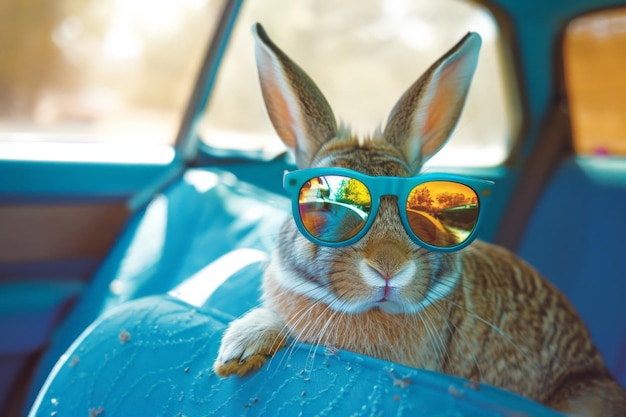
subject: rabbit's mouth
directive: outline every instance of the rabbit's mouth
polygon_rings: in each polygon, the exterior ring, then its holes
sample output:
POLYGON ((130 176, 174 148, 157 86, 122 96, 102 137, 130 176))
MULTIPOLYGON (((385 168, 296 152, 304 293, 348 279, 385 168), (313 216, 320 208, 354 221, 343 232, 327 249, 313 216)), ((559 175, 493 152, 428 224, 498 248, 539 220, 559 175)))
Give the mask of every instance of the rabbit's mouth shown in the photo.
POLYGON ((374 298, 377 299, 376 304, 377 305, 390 302, 397 303, 399 300, 399 292, 398 288, 391 286, 388 281, 386 281, 384 287, 380 287, 376 289, 376 293, 374 298))
POLYGON ((383 299, 375 303, 375 308, 379 309, 385 312, 392 314, 397 314, 406 312, 406 308, 402 305, 404 304, 391 300, 383 299))
POLYGON ((391 314, 407 313, 410 309, 406 300, 403 298, 401 289, 392 285, 387 281, 384 286, 376 287, 372 300, 370 309, 378 309, 391 314))
POLYGON ((391 285, 387 281, 386 285, 377 286, 371 289, 370 294, 364 300, 351 302, 347 312, 354 314, 365 313, 374 310, 379 310, 391 314, 408 313, 411 309, 407 299, 404 298, 400 289, 391 285))

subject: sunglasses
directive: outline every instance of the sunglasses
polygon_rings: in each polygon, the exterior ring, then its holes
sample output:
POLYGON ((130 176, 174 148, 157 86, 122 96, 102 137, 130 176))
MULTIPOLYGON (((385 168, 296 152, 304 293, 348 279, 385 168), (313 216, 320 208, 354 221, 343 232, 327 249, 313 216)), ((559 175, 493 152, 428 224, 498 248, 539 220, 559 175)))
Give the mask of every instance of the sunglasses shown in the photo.
POLYGON ((361 239, 370 228, 375 218, 382 196, 396 196, 402 221, 406 231, 415 243, 430 250, 443 251, 454 251, 467 246, 475 237, 481 217, 480 213, 484 198, 489 196, 494 182, 444 174, 427 174, 409 178, 398 177, 370 176, 344 168, 311 168, 284 173, 284 187, 291 196, 293 215, 300 232, 315 244, 332 247, 347 246, 361 239))

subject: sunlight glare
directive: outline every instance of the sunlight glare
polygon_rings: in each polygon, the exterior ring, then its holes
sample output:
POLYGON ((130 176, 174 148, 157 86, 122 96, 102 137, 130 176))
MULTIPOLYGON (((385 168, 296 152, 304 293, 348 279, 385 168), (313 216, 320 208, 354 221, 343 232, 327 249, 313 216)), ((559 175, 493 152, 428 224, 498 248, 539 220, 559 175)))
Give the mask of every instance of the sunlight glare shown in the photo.
POLYGON ((102 53, 105 59, 116 60, 130 60, 138 58, 142 53, 146 39, 157 38, 167 38, 177 33, 185 22, 186 12, 198 10, 205 6, 208 0, 180 0, 175 2, 167 0, 117 0, 115 4, 111 26, 106 36, 102 53))

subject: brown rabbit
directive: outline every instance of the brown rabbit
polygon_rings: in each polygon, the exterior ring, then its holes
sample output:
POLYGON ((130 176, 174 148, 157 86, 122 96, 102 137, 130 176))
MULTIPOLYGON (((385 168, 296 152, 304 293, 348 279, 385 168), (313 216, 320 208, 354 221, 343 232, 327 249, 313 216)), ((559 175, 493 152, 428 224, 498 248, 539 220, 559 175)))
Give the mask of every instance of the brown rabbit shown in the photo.
MULTIPOLYGON (((447 373, 507 389, 572 415, 599 416, 626 416, 626 392, 610 375, 579 316, 562 294, 520 259, 502 248, 478 241, 461 250, 449 252, 433 251, 416 244, 407 234, 399 215, 398 200, 384 195, 370 229, 361 239, 347 246, 331 247, 313 244, 299 232, 293 219, 286 220, 263 281, 263 304, 232 323, 224 335, 214 369, 218 375, 245 374, 260 367, 289 340, 331 346, 415 367, 447 373)), ((463 107, 477 61, 481 40, 477 34, 469 33, 411 86, 396 104, 383 131, 359 140, 345 128, 338 128, 332 110, 314 82, 271 41, 259 23, 252 28, 256 41, 256 55, 263 96, 272 122, 279 136, 294 154, 299 168, 342 167, 372 176, 411 177, 417 175, 424 161, 439 150, 452 132, 463 107)))

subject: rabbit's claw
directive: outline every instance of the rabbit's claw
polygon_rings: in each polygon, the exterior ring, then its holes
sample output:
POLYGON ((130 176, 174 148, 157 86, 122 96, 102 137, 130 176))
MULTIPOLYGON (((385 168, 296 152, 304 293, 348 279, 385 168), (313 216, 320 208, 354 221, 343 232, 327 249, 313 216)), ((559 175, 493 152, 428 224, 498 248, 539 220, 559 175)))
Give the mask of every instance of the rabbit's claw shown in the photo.
POLYGON ((243 376, 262 367, 268 358, 272 356, 285 345, 287 338, 283 331, 284 326, 281 321, 273 311, 263 308, 259 308, 252 311, 243 317, 232 322, 223 337, 217 358, 213 366, 215 373, 220 376, 225 377, 234 374, 243 376))
POLYGON ((214 365, 214 371, 218 376, 225 377, 235 374, 242 376, 259 369, 264 365, 268 358, 276 352, 264 353, 254 354, 242 359, 234 359, 224 362, 216 361, 214 365))

